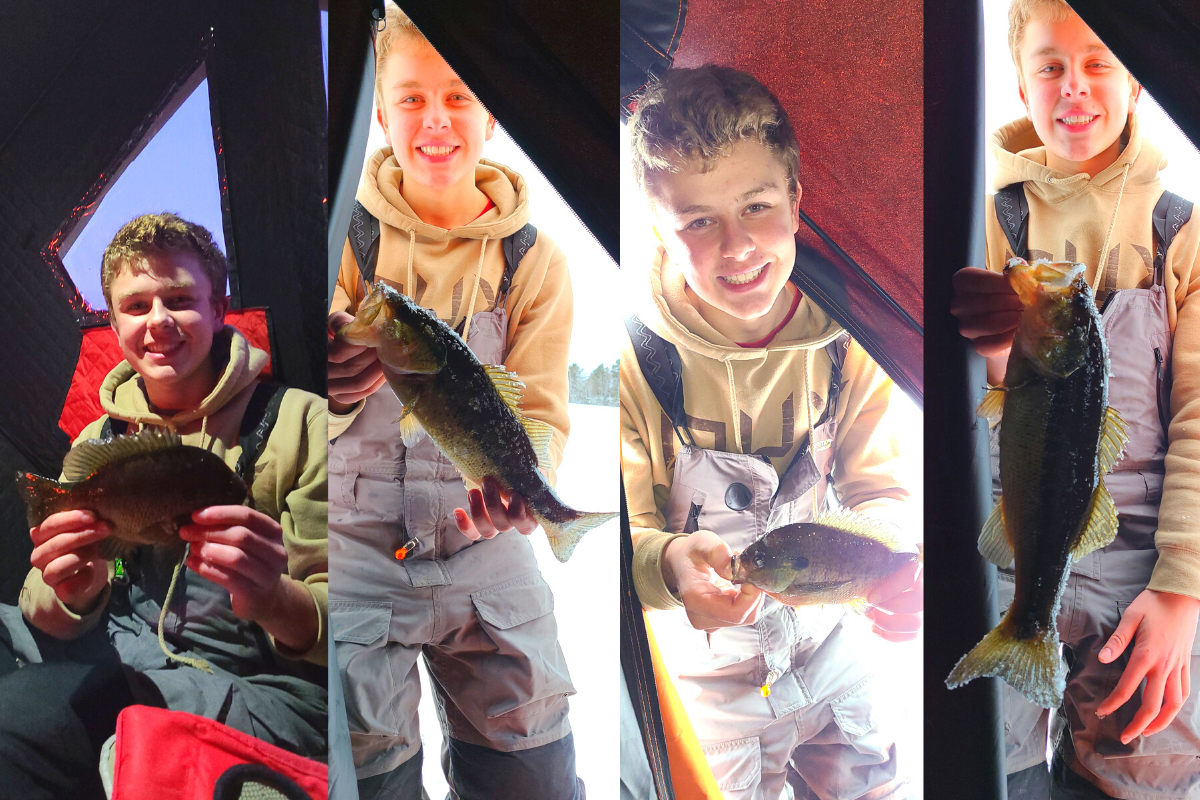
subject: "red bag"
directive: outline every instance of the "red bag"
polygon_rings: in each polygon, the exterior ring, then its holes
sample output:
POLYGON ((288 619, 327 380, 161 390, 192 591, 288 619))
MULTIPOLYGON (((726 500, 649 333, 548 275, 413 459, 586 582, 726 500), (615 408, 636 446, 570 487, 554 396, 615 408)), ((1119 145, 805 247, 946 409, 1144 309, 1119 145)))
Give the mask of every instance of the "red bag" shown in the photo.
POLYGON ((288 797, 328 800, 328 768, 325 764, 296 755, 212 720, 184 712, 134 705, 123 710, 117 719, 113 792, 113 800, 211 800, 215 797, 237 797, 241 780, 264 782, 288 797), (220 783, 222 794, 215 794, 220 783))

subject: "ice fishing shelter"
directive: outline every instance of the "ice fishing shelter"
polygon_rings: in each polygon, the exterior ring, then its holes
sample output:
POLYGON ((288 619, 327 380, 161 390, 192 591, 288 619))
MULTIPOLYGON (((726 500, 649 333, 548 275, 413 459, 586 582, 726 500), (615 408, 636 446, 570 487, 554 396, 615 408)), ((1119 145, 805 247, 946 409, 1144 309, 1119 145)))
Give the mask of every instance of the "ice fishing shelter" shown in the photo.
MULTIPOLYGON (((823 0, 766 4, 745 0, 622 0, 621 81, 622 106, 628 111, 647 82, 670 68, 715 63, 748 71, 773 90, 793 120, 800 146, 803 193, 795 281, 850 332, 918 405, 923 400, 923 244, 922 7, 910 0, 887 0, 865 5, 823 0)), ((666 754, 651 741, 662 734, 654 729, 657 702, 653 681, 638 682, 649 662, 640 607, 628 581, 629 534, 626 526, 623 536, 623 664, 632 702, 639 716, 660 798, 670 789, 656 765, 666 754)))
MULTIPOLYGON (((111 185, 202 76, 208 79, 213 146, 218 164, 224 241, 231 265, 231 306, 236 309, 259 308, 269 325, 274 377, 293 386, 324 394, 325 114, 318 2, 273 0, 251 3, 182 2, 166 4, 140 0, 69 0, 52 4, 6 4, 0 12, 0 70, 5 76, 4 102, 0 104, 0 273, 7 289, 0 292, 0 314, 7 320, 0 366, 0 474, 13 476, 19 468, 56 475, 70 440, 59 424, 87 326, 106 320, 79 295, 61 257, 111 185)), ((31 550, 24 510, 10 479, 0 480, 0 564, 0 602, 15 603, 31 550)))

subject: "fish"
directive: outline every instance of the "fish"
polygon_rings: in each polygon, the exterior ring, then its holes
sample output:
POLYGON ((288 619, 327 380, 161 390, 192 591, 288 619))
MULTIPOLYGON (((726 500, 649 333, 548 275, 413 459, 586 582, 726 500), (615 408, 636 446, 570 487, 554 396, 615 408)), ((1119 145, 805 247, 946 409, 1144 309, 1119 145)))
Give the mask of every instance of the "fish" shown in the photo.
POLYGON ((793 607, 824 604, 844 604, 854 611, 863 612, 868 608, 867 596, 872 589, 903 566, 919 559, 919 549, 901 541, 894 528, 884 523, 844 509, 821 517, 813 522, 789 522, 772 528, 743 551, 732 558, 732 583, 752 583, 777 601, 793 607))
POLYGON ((407 445, 425 432, 459 471, 469 489, 479 486, 485 477, 493 477, 503 491, 519 493, 546 534, 555 557, 565 564, 585 532, 616 516, 615 512, 580 512, 566 505, 551 488, 538 466, 548 469, 552 428, 547 423, 522 417, 519 410, 524 384, 501 365, 483 365, 458 334, 428 310, 421 307, 386 283, 377 283, 360 306, 354 319, 335 334, 346 343, 375 348, 389 385, 403 407, 399 432, 407 445))
POLYGON ((247 486, 218 456, 206 450, 184 444, 177 433, 149 427, 133 435, 81 442, 68 451, 63 463, 61 482, 29 472, 18 472, 16 481, 19 494, 26 504, 28 523, 34 528, 55 512, 88 509, 112 526, 112 534, 99 542, 100 555, 107 560, 129 557, 137 547, 145 545, 183 546, 177 530, 189 522, 193 511, 215 505, 242 505, 248 497, 247 486))
POLYGON ((979 417, 1003 417, 999 437, 1002 496, 983 527, 978 544, 981 553, 1000 567, 1015 566, 1015 598, 1000 623, 957 663, 945 682, 951 690, 981 676, 998 676, 1041 707, 1058 707, 1065 689, 1066 668, 1061 659, 1056 619, 1071 562, 1114 541, 1117 533, 1117 511, 1103 479, 1120 458, 1127 439, 1125 423, 1108 402, 1109 359, 1101 319, 1081 263, 1011 260, 1003 271, 1023 306, 1001 389, 989 391, 978 409, 979 417))

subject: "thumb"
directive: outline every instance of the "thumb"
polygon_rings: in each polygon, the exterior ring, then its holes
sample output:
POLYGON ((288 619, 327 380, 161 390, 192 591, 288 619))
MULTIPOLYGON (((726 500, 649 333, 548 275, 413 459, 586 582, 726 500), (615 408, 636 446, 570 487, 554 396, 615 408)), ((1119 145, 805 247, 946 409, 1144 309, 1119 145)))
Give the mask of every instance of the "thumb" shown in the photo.
POLYGON ((1106 664, 1111 662, 1121 655, 1131 642, 1143 616, 1141 612, 1130 608, 1123 615, 1117 628, 1101 650, 1098 657, 1099 661, 1106 664))

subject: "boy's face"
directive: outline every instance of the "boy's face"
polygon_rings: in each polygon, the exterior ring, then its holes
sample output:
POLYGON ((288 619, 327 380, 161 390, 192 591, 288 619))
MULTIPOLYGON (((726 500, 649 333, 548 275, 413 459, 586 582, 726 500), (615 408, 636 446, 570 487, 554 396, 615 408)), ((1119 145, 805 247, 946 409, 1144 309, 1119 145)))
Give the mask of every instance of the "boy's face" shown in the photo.
POLYGON ((1120 152, 1120 137, 1141 87, 1079 16, 1071 13, 1063 22, 1053 22, 1036 18, 1027 24, 1020 47, 1022 80, 1021 97, 1037 133, 1047 149, 1047 165, 1069 174, 1084 172, 1093 175, 1115 162, 1120 152))
POLYGON ((703 174, 698 167, 651 176, 648 186, 658 234, 672 261, 680 265, 688 285, 703 305, 738 319, 755 320, 770 311, 792 272, 795 259, 795 234, 798 228, 799 186, 794 204, 788 196, 786 169, 778 157, 759 142, 748 140, 739 142, 727 156, 718 159, 713 170, 703 174))
POLYGON ((196 255, 187 251, 152 253, 146 256, 149 269, 136 271, 125 268, 113 280, 110 292, 112 299, 110 319, 126 360, 148 384, 179 385, 207 373, 213 338, 223 328, 226 300, 214 301, 211 284, 196 255))
POLYGON ((443 189, 461 182, 474 182, 474 171, 483 153, 483 144, 493 136, 494 120, 446 62, 433 48, 407 42, 398 42, 384 64, 381 84, 384 107, 377 110, 377 116, 407 182, 411 180, 429 188, 443 189))

